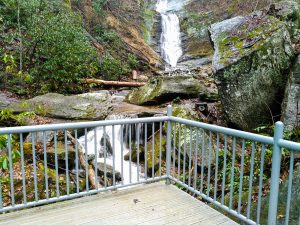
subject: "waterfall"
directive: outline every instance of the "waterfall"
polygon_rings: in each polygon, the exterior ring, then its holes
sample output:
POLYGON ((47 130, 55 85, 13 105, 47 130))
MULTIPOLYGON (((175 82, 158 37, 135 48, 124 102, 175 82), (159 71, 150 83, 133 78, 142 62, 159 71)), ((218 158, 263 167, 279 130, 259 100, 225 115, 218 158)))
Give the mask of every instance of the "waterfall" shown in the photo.
POLYGON ((161 35, 160 42, 161 55, 166 62, 173 68, 175 68, 179 59, 183 53, 181 45, 181 40, 180 25, 178 16, 173 11, 181 8, 181 3, 180 5, 172 3, 167 0, 158 0, 156 7, 156 11, 161 14, 162 26, 162 31, 161 35))
MULTIPOLYGON (((86 149, 87 155, 95 155, 95 141, 96 143, 96 152, 97 162, 105 163, 104 162, 105 159, 103 154, 103 148, 110 149, 103 145, 103 138, 106 138, 106 144, 110 143, 112 147, 114 142, 115 149, 114 156, 107 151, 106 165, 113 166, 113 160, 115 157, 115 172, 123 172, 122 176, 125 185, 126 184, 137 182, 138 175, 141 181, 142 179, 141 167, 139 169, 139 173, 137 175, 138 167, 135 163, 124 160, 124 156, 129 152, 129 131, 131 130, 131 136, 132 144, 134 144, 138 138, 134 137, 136 129, 143 131, 143 127, 142 124, 136 124, 132 125, 123 125, 125 126, 117 125, 114 126, 114 136, 112 126, 105 126, 105 133, 103 127, 96 127, 96 137, 95 136, 95 132, 93 129, 87 133, 87 147, 86 149), (122 157, 122 147, 123 149, 123 158, 122 157), (121 136, 122 132, 124 136, 121 136), (131 181, 130 178, 130 173, 131 175, 131 181), (122 131, 122 126, 123 128, 123 133, 122 131)), ((83 136, 78 139, 78 141, 85 150, 85 136, 83 136)), ((111 115, 108 119, 110 120, 123 119, 124 116, 111 115)), ((143 138, 143 132, 140 132, 140 143, 144 142, 143 138)))

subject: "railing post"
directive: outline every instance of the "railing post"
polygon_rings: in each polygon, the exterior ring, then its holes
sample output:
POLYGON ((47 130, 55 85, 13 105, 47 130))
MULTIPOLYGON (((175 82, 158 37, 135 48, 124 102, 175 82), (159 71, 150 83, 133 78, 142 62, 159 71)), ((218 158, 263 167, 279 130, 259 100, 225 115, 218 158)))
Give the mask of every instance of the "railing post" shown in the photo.
POLYGON ((169 118, 169 120, 167 122, 167 138, 166 155, 166 173, 167 177, 166 182, 167 185, 170 184, 170 179, 171 161, 171 148, 172 130, 170 118, 172 115, 172 106, 170 105, 168 105, 167 110, 167 115, 169 118))
POLYGON ((278 201, 279 187, 280 177, 281 157, 281 148, 278 143, 283 137, 283 132, 284 126, 282 122, 277 122, 275 125, 274 138, 274 142, 272 160, 272 170, 271 177, 270 192, 270 196, 268 214, 268 225, 276 225, 277 215, 278 201))

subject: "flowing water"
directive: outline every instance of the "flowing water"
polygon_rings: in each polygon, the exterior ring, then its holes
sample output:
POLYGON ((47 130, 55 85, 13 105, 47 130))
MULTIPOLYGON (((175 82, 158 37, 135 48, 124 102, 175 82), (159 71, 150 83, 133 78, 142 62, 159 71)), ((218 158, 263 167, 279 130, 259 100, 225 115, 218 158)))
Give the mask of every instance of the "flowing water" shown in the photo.
MULTIPOLYGON (((129 136, 133 137, 134 133, 138 128, 136 127, 140 125, 139 130, 143 130, 142 123, 137 125, 125 125, 123 126, 119 125, 115 125, 114 128, 111 126, 106 126, 105 129, 101 127, 96 128, 96 134, 94 129, 87 133, 87 147, 86 149, 87 155, 95 155, 95 151, 96 153, 97 161, 103 163, 105 161, 106 165, 115 166, 115 171, 120 172, 123 179, 124 184, 127 184, 137 182, 139 176, 139 180, 143 180, 143 175, 141 172, 137 172, 142 170, 135 163, 124 160, 124 156, 129 152, 129 136), (106 138, 106 144, 111 144, 112 147, 114 147, 114 154, 108 154, 105 160, 103 153, 103 148, 108 148, 105 146, 103 146, 103 138, 106 138), (96 150, 95 147, 95 142, 96 144, 96 150), (128 133, 131 132, 131 135, 128 133)), ((85 136, 81 136, 78 140, 82 147, 85 149, 85 136)), ((111 120, 124 119, 124 116, 119 116, 113 115, 107 118, 107 119, 111 120)), ((140 141, 143 141, 141 132, 141 135, 140 141)))
POLYGON ((180 9, 182 6, 184 1, 164 0, 158 0, 156 7, 156 11, 161 14, 162 26, 162 31, 161 35, 160 42, 161 55, 166 62, 174 69, 176 66, 179 59, 183 55, 181 40, 180 26, 179 19, 175 12, 175 11, 180 9))

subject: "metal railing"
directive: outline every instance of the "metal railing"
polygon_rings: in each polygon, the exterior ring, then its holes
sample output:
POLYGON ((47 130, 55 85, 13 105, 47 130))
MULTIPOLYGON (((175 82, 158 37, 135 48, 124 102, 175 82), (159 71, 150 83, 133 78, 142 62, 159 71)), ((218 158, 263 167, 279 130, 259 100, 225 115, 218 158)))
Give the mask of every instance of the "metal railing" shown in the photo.
POLYGON ((283 217, 285 224, 300 224, 300 217, 297 206, 300 202, 292 198, 293 191, 296 186, 293 182, 295 159, 295 154, 300 152, 300 144, 289 141, 283 139, 283 126, 281 122, 276 123, 274 138, 184 119, 172 116, 172 107, 168 105, 167 116, 162 117, 109 120, 105 121, 7 128, 0 128, 0 135, 7 137, 7 144, 2 148, 1 158, 7 158, 7 168, 2 168, 0 183, 0 212, 4 212, 78 197, 126 187, 165 179, 167 184, 174 183, 188 192, 198 196, 232 218, 237 219, 248 224, 276 224, 277 219, 283 217), (283 177, 287 178, 284 212, 281 212, 282 206, 278 207, 281 189, 280 180, 283 177), (282 162, 289 167, 289 171, 281 171, 282 162), (285 153, 284 163, 281 155, 285 153))

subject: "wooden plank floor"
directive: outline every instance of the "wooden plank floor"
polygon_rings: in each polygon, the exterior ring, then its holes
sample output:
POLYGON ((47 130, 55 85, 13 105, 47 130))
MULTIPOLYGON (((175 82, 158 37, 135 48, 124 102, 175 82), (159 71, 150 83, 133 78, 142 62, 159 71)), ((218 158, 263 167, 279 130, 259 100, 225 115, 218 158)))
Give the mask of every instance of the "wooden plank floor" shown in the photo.
POLYGON ((93 196, 86 197, 48 205, 0 215, 0 225, 26 224, 35 225, 53 224, 66 225, 70 224, 103 225, 123 225, 127 224, 134 225, 138 224, 143 225, 182 224, 186 225, 191 224, 196 224, 215 225, 219 224, 226 225, 233 225, 237 224, 225 216, 172 185, 166 185, 161 182, 144 185, 129 189, 121 190, 116 192, 104 193, 93 196))

